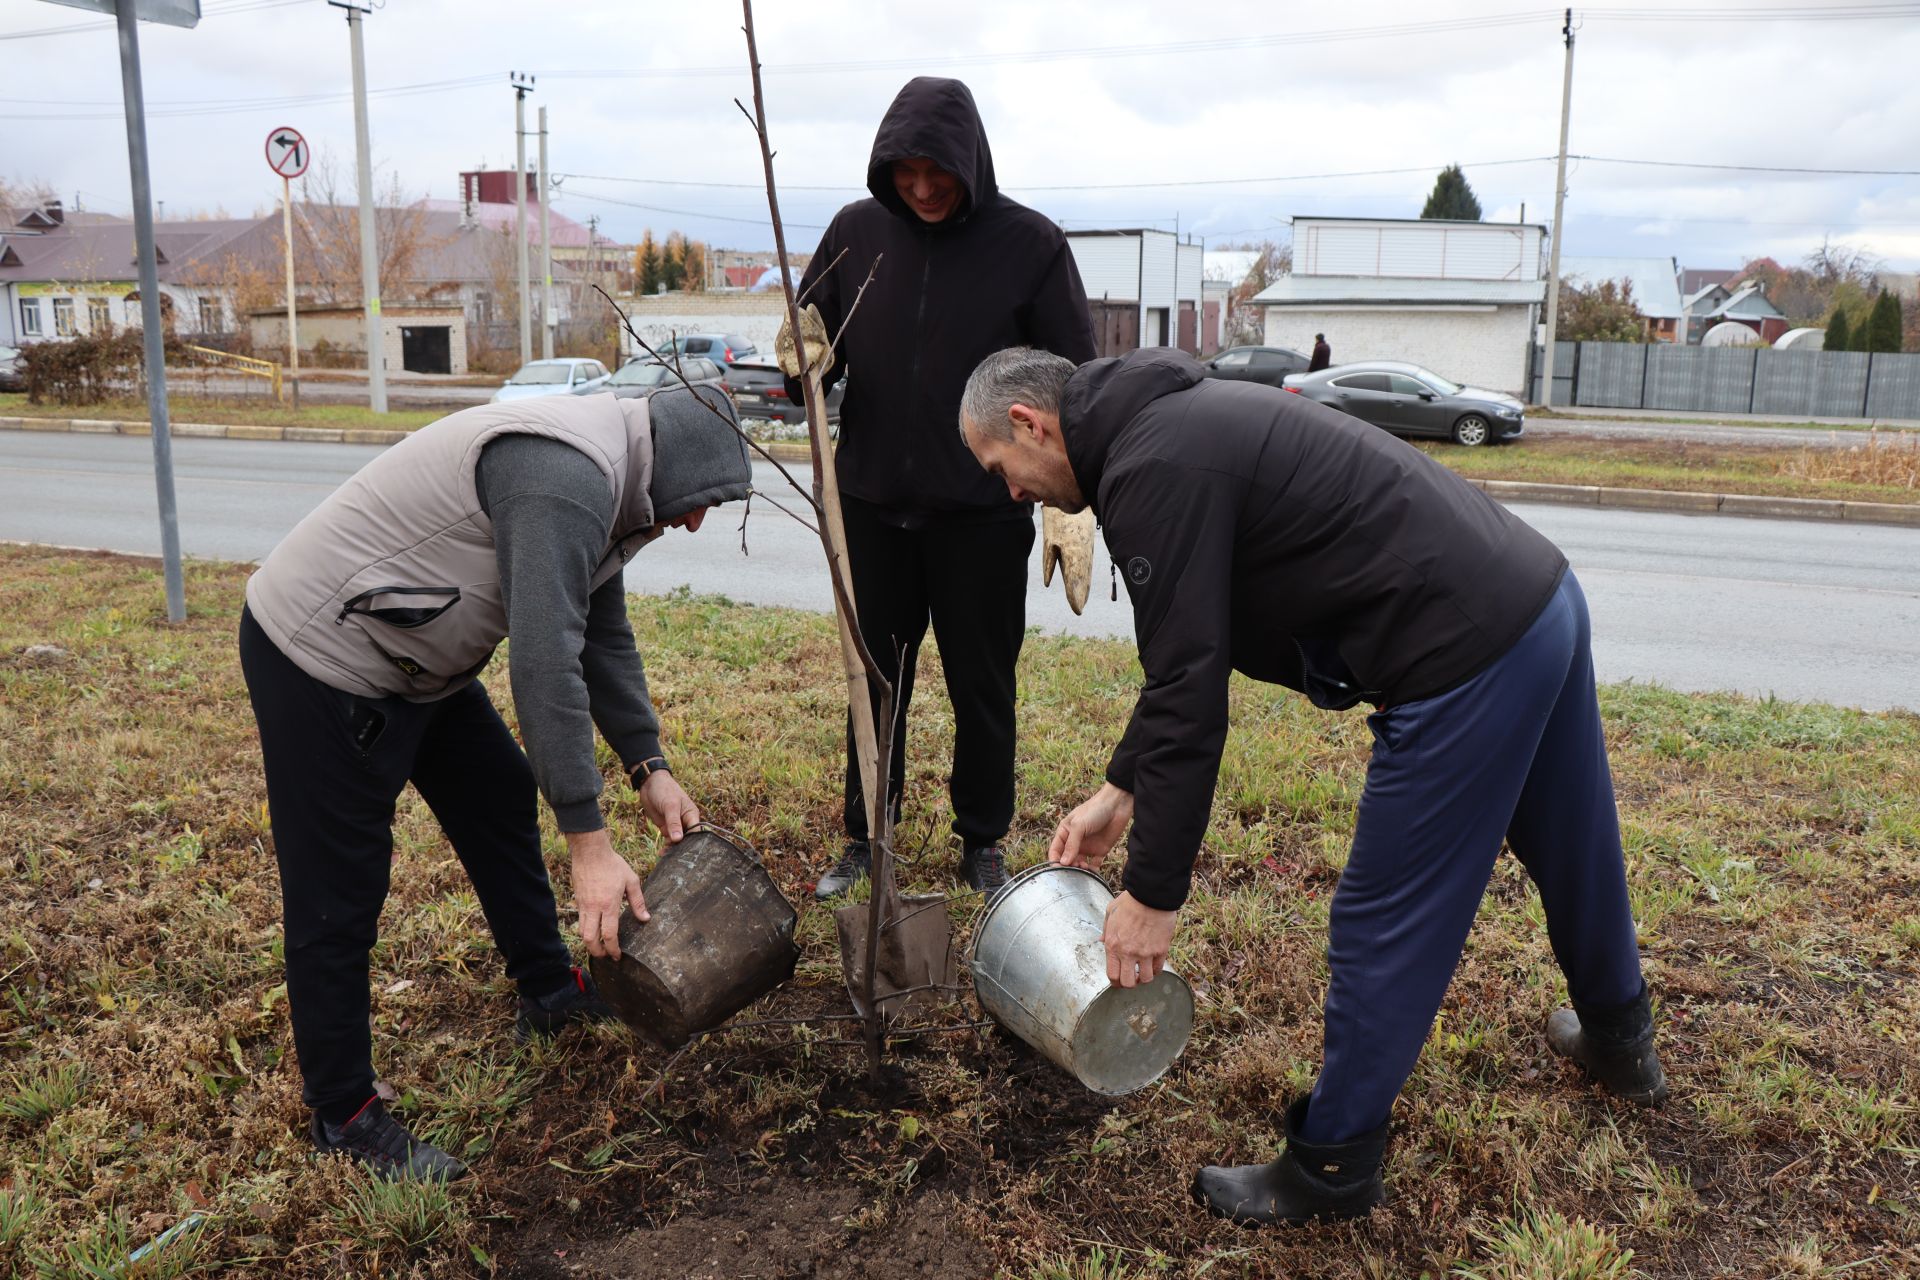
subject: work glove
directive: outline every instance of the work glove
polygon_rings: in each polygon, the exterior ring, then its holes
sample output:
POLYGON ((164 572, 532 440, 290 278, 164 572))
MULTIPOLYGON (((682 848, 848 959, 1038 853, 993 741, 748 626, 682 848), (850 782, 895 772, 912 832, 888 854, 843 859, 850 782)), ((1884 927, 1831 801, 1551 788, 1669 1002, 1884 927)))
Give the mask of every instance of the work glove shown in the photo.
MULTIPOLYGON (((835 361, 825 323, 816 305, 809 304, 800 310, 801 329, 810 362, 822 377, 831 370, 835 361)), ((779 367, 788 377, 799 378, 803 376, 789 321, 783 321, 776 342, 776 351, 779 367)))
POLYGON ((1062 567, 1063 584, 1068 603, 1076 615, 1081 614, 1089 594, 1096 521, 1091 509, 1069 514, 1049 506, 1042 509, 1042 555, 1043 585, 1050 585, 1056 563, 1062 567))

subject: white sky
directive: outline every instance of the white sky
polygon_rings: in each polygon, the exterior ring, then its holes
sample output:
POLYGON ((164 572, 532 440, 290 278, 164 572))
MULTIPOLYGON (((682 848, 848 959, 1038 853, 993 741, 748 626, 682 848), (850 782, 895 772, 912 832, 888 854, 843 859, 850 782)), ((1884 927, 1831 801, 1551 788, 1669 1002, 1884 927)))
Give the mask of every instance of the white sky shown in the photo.
MULTIPOLYGON (((1512 0, 1465 4, 1354 0, 1338 5, 1229 0, 1192 8, 1151 0, 939 4, 764 0, 756 12, 791 245, 810 249, 831 211, 859 193, 877 119, 904 80, 922 72, 965 78, 983 109, 1003 188, 1067 225, 1175 226, 1216 243, 1285 234, 1292 214, 1415 216, 1440 165, 1462 162, 1489 218, 1549 220, 1553 163, 1489 164, 1555 152, 1563 59, 1559 11, 1512 0), (1327 174, 1405 167, 1412 174, 1127 189, 1118 185, 1327 174), (1506 25, 1396 33, 1392 27, 1511 17, 1506 25), (1330 30, 1357 38, 1300 40, 1330 30), (1141 47, 1120 57, 1084 50, 1141 47)), ((755 140, 731 99, 749 95, 736 6, 628 0, 388 0, 365 23, 375 163, 417 193, 452 199, 460 169, 512 164, 511 68, 539 77, 528 107, 549 107, 553 170, 569 176, 554 207, 625 240, 676 228, 720 246, 770 247, 755 140), (450 80, 462 83, 430 92, 380 92, 450 80)), ((1677 9, 1579 9, 1570 150, 1591 156, 1751 165, 1920 171, 1920 5, 1801 3, 1796 10, 1896 12, 1874 21, 1751 20, 1783 0, 1695 0, 1712 21, 1631 20, 1627 13, 1677 13, 1677 9)), ((269 128, 293 125, 352 176, 349 42, 342 11, 319 0, 207 0, 198 30, 141 29, 155 189, 170 218, 191 210, 266 211, 279 195, 261 152, 269 128)), ((1830 231, 1904 270, 1920 269, 1920 177, 1792 175, 1628 166, 1586 159, 1569 165, 1566 253, 1676 255, 1684 266, 1734 266, 1764 253, 1790 263, 1830 231)), ((130 200, 115 37, 109 20, 39 0, 0 0, 0 176, 48 180, 67 201, 124 215, 130 200), (79 25, 82 32, 9 39, 15 33, 79 25)))

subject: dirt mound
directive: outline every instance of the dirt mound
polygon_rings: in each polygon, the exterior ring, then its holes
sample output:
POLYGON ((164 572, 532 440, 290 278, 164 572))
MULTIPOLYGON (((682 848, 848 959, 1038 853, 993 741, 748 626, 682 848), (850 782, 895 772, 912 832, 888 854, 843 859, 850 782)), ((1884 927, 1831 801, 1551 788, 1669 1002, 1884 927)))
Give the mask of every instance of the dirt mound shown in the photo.
POLYGON ((566 1246, 555 1241, 545 1250, 523 1252, 508 1275, 526 1280, 586 1276, 595 1280, 891 1280, 903 1277, 930 1277, 934 1280, 978 1280, 993 1273, 986 1253, 957 1220, 957 1201, 943 1194, 923 1195, 880 1216, 858 1189, 845 1183, 816 1186, 781 1178, 760 1189, 710 1204, 660 1225, 566 1246))

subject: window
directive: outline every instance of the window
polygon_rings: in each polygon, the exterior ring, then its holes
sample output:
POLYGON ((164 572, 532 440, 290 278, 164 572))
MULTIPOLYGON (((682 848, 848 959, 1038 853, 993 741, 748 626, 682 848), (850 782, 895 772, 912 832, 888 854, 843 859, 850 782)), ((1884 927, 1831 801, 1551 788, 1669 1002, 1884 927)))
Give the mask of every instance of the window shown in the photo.
POLYGON ((21 328, 23 336, 41 336, 43 333, 38 299, 24 298, 20 300, 21 328))
POLYGON ((110 308, 107 299, 95 297, 88 300, 89 332, 95 336, 105 337, 111 335, 112 325, 110 308))
POLYGON ((1396 394, 1415 396, 1433 394, 1433 390, 1418 379, 1403 374, 1390 374, 1389 379, 1389 389, 1396 394))
POLYGON ((1351 391, 1386 392, 1389 388, 1387 374, 1353 374, 1334 380, 1332 385, 1351 391))
POLYGON ((711 341, 705 338, 691 338, 683 340, 680 350, 687 354, 704 354, 710 349, 711 341))
POLYGON ((55 332, 56 336, 67 337, 74 336, 77 332, 73 299, 69 297, 53 298, 52 305, 55 332))
POLYGON ((198 303, 199 321, 199 331, 203 333, 217 333, 222 331, 222 309, 217 299, 201 298, 198 303))
POLYGON ((1251 360, 1251 353, 1245 350, 1237 350, 1224 353, 1215 360, 1216 367, 1224 368, 1235 367, 1245 367, 1249 365, 1251 360))

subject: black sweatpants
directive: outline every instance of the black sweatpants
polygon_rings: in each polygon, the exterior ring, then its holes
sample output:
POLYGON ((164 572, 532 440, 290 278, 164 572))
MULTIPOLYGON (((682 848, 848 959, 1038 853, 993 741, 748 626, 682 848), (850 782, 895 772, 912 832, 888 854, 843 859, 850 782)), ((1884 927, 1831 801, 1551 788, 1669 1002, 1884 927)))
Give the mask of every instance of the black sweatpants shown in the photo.
POLYGON ((541 854, 535 782, 529 762, 477 681, 442 700, 426 703, 356 697, 309 676, 280 651, 247 611, 243 611, 238 646, 262 744, 273 840, 282 886, 289 1007, 306 1103, 323 1114, 363 1103, 373 1092, 368 961, 390 879, 395 802, 409 780, 426 801, 467 871, 507 970, 524 995, 545 995, 566 985, 572 961, 559 932, 556 904, 541 854))
MULTIPOLYGON (((1035 535, 1031 518, 910 530, 885 523, 870 505, 843 495, 843 514, 860 627, 877 664, 897 687, 889 803, 897 814, 905 765, 906 727, 920 644, 931 621, 956 722, 950 782, 955 831, 969 847, 997 843, 1009 830, 1014 808, 1015 670, 1024 634, 1028 563, 1035 535), (904 670, 897 669, 904 648, 904 670)), ((869 833, 862 787, 849 724, 844 820, 849 839, 865 840, 869 833)))

